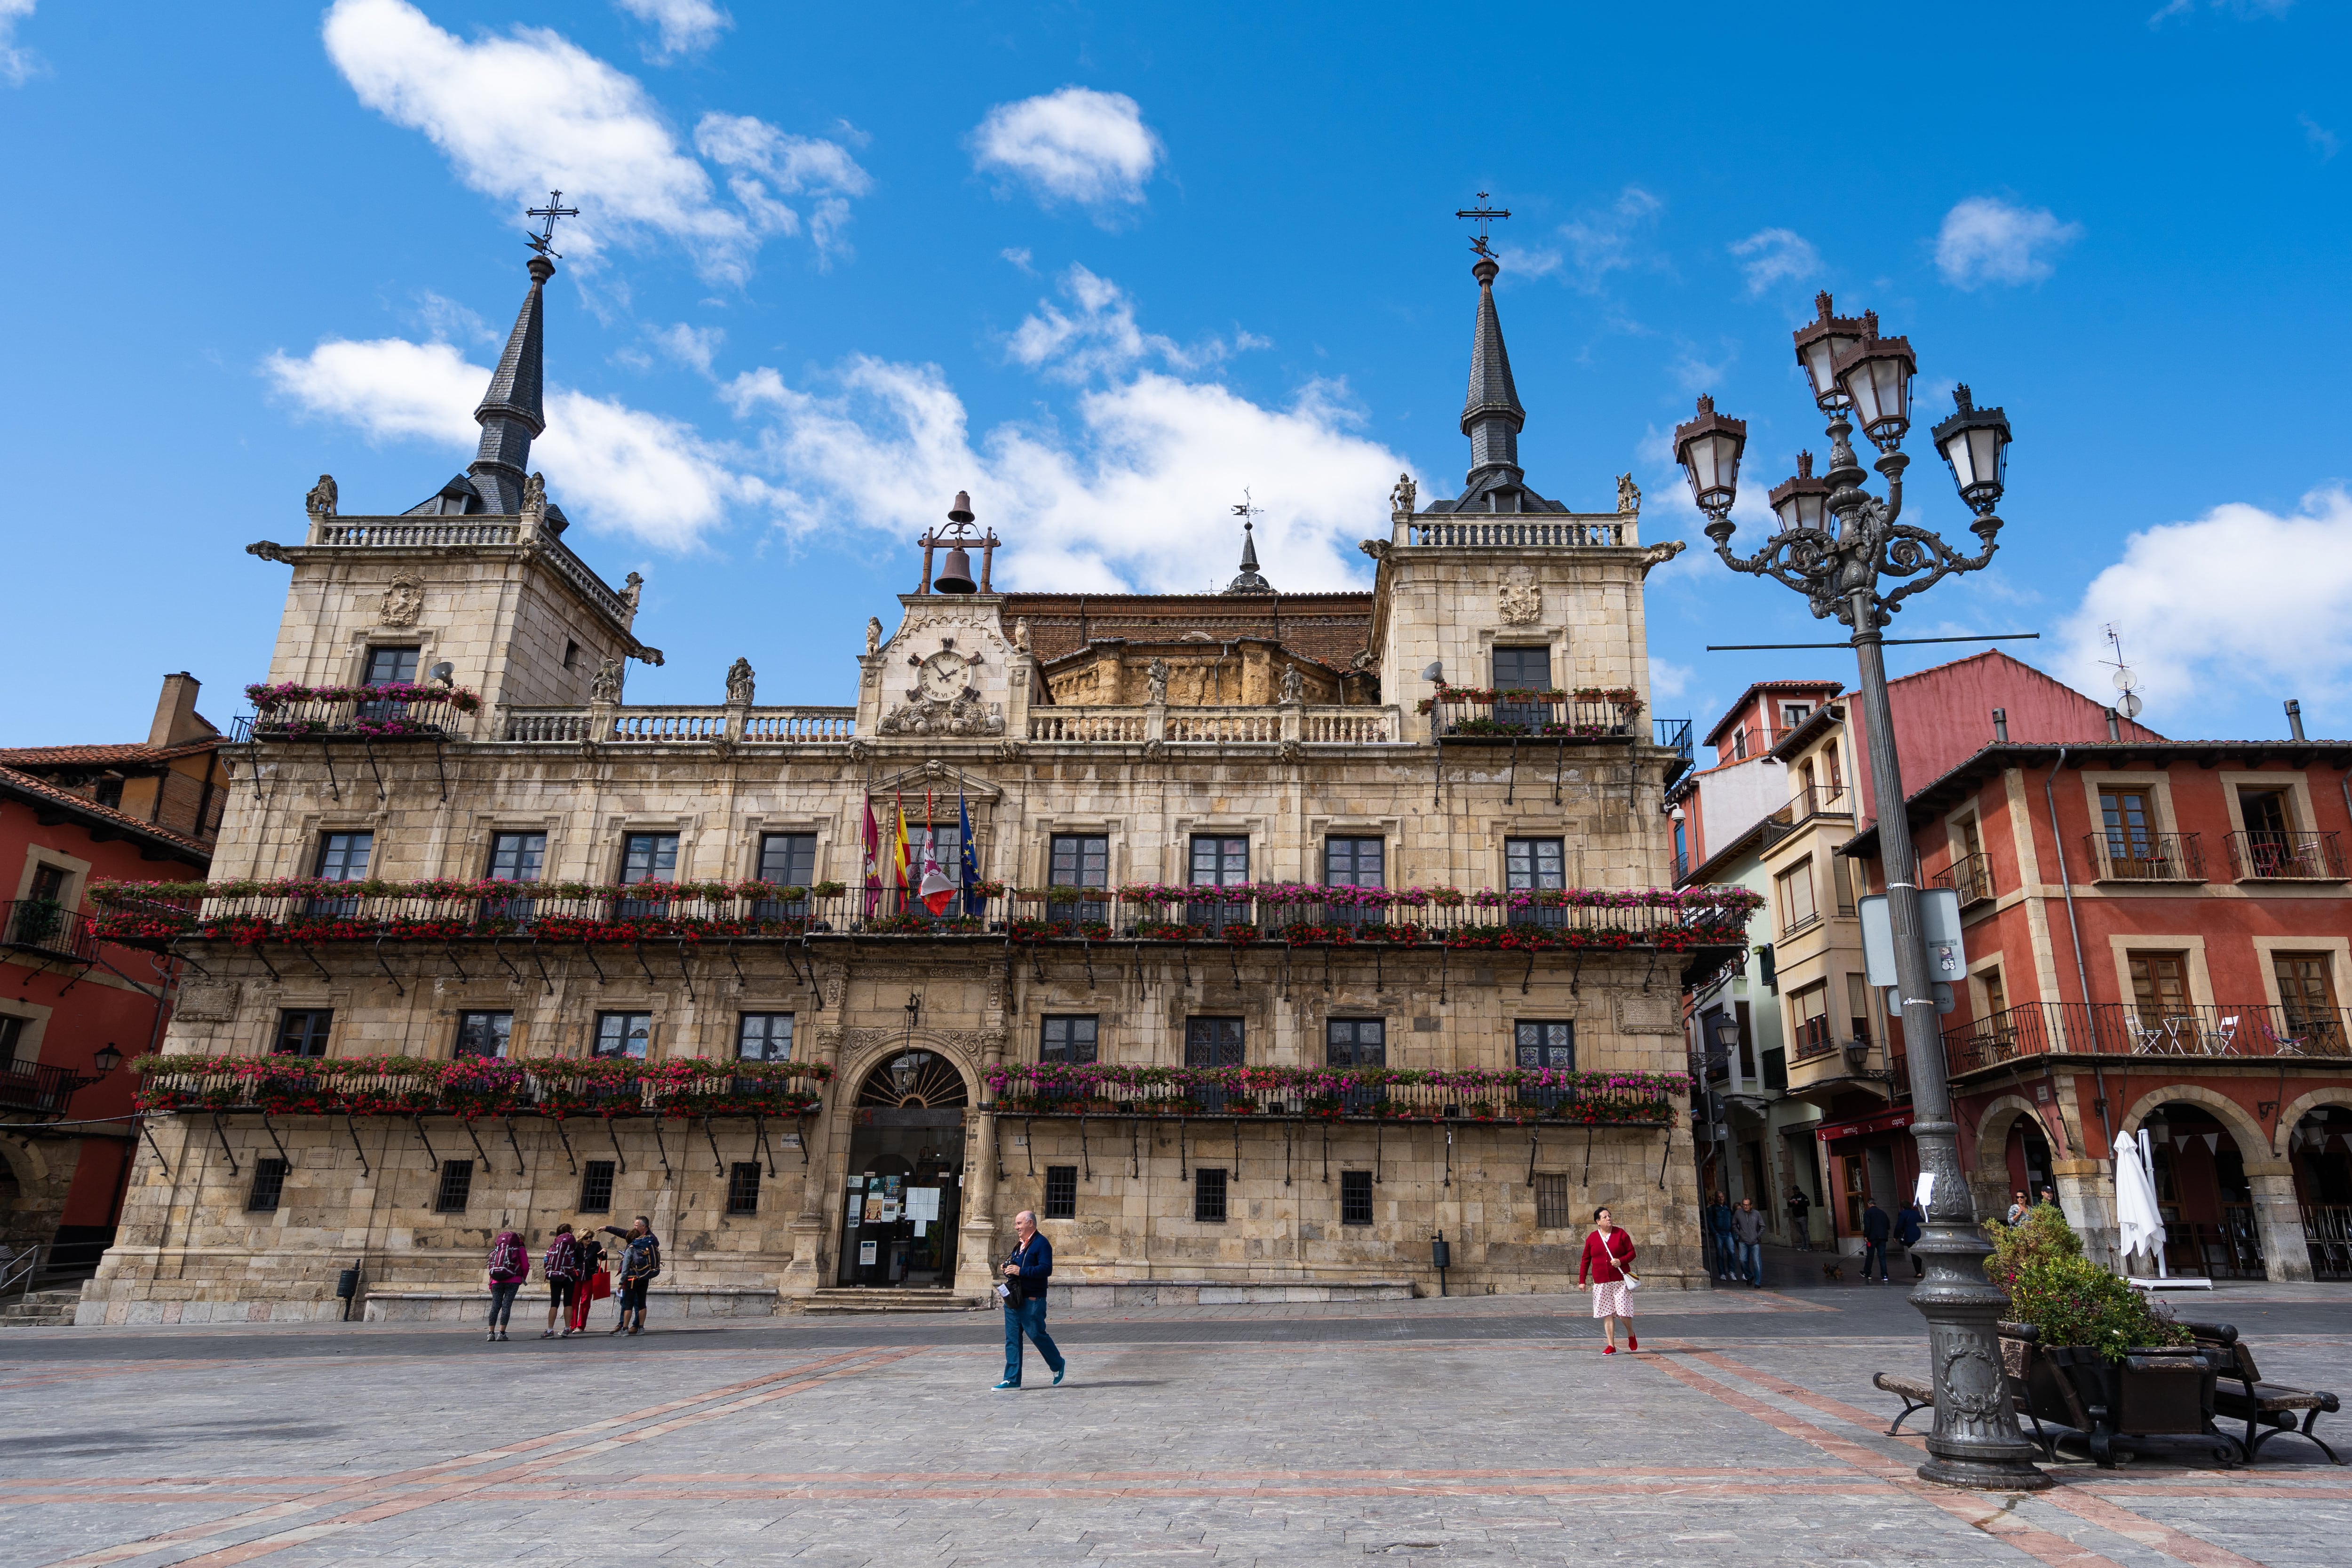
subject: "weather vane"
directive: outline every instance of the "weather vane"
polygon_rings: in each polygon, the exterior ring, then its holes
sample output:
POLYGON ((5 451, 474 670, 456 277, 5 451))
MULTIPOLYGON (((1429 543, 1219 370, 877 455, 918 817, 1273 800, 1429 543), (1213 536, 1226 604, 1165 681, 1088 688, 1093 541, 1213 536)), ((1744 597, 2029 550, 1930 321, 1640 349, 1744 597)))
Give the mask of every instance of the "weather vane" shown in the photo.
POLYGON ((579 208, 561 206, 561 190, 553 190, 551 194, 547 206, 527 209, 527 216, 545 219, 543 230, 538 235, 527 235, 527 244, 538 254, 562 259, 561 253, 551 252, 551 246, 554 226, 558 218, 579 216, 579 208))
POLYGON ((1254 520, 1256 515, 1262 515, 1263 509, 1255 508, 1252 500, 1250 489, 1244 488, 1244 501, 1230 508, 1232 514, 1244 517, 1246 532, 1254 527, 1254 520))
POLYGON ((1491 258, 1493 254, 1489 247, 1488 226, 1493 219, 1508 219, 1512 215, 1508 209, 1486 206, 1489 192, 1483 190, 1476 193, 1477 205, 1468 209, 1456 210, 1457 218, 1475 221, 1478 226, 1478 232, 1472 240, 1472 247, 1478 255, 1491 258))

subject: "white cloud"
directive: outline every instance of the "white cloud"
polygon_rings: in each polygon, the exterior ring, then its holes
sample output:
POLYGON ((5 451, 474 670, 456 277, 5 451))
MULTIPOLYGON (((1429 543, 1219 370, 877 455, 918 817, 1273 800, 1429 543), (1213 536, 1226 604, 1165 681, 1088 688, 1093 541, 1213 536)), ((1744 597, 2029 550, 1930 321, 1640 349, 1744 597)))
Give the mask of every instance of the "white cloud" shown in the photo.
POLYGON ((658 49, 646 51, 650 59, 666 60, 708 48, 722 31, 732 26, 731 16, 710 0, 614 0, 618 8, 640 21, 658 28, 658 49))
POLYGON ((1970 197, 1957 204, 1945 216, 1937 240, 1936 263, 1948 282, 1969 290, 1989 283, 2015 285, 2042 280, 2054 270, 2047 254, 2069 245, 2084 233, 2081 224, 2059 221, 2048 209, 2021 207, 1990 197, 1970 197))
POLYGON ((1265 407, 1221 388, 1148 371, 1079 398, 1076 435, 1007 423, 974 438, 963 405, 939 368, 856 357, 841 367, 823 394, 790 388, 772 369, 740 376, 731 388, 739 414, 767 422, 761 440, 790 496, 779 505, 789 524, 806 531, 850 521, 898 541, 931 522, 955 490, 970 489, 982 516, 1009 539, 997 574, 1008 586, 1066 591, 1200 592, 1234 574, 1241 544, 1228 510, 1248 486, 1263 509, 1256 542, 1265 574, 1286 592, 1361 586, 1367 567, 1356 542, 1381 531, 1388 490, 1405 460, 1357 433, 1339 386, 1310 383, 1287 407, 1265 407))
MULTIPOLYGON (((2212 0, 2211 9, 2231 12, 2242 19, 2252 16, 2282 16, 2291 9, 2294 0, 2212 0)), ((2172 16, 2193 15, 2196 8, 2195 0, 2168 0, 2148 18, 2148 26, 2157 28, 2172 16)))
POLYGON ((2299 114, 2296 119, 2305 133, 2306 141, 2319 153, 2322 163, 2331 161, 2340 148, 2340 140, 2337 133, 2321 125, 2306 114, 2299 114))
POLYGON ((993 107, 970 137, 976 171, 1000 173, 1024 184, 1043 202, 1066 201, 1097 209, 1099 217, 1120 204, 1138 205, 1163 151, 1157 136, 1142 122, 1139 104, 1128 96, 1069 85, 1056 92, 993 107))
POLYGON ((1760 296, 1777 283, 1784 281, 1804 281, 1818 273, 1821 264, 1816 247, 1793 231, 1780 227, 1769 227, 1730 246, 1730 254, 1741 259, 1750 298, 1760 296))
POLYGON ((823 249, 847 214, 845 198, 866 189, 865 174, 834 143, 803 142, 751 120, 730 123, 717 143, 727 154, 746 159, 731 183, 740 208, 720 203, 709 171, 686 153, 642 85, 551 30, 523 27, 467 42, 440 29, 406 0, 336 0, 323 25, 327 52, 364 105, 432 140, 468 187, 520 210, 558 188, 584 211, 564 226, 561 248, 580 258, 593 258, 605 244, 659 235, 681 244, 707 277, 740 283, 749 273, 751 258, 767 237, 798 231, 798 214, 774 198, 758 175, 765 173, 785 195, 803 189, 818 196, 810 227, 823 249))
POLYGON ((651 333, 656 344, 670 358, 706 375, 709 374, 714 357, 726 338, 723 329, 713 327, 698 328, 686 323, 678 323, 651 333))
POLYGON ((16 31, 19 25, 32 16, 36 8, 36 0, 0 0, 0 80, 11 85, 21 85, 42 69, 42 63, 37 54, 16 45, 16 31))
POLYGON ((1008 247, 1000 251, 1001 258, 1021 271, 1031 276, 1036 276, 1036 269, 1032 264, 1032 251, 1027 247, 1008 247))
POLYGON ((1244 331, 1232 345, 1213 337, 1188 348, 1163 335, 1144 333, 1136 323, 1132 301, 1121 289, 1080 265, 1074 265, 1062 276, 1061 290, 1076 308, 1072 314, 1045 300, 1039 301, 1038 313, 1026 318, 1007 342, 1010 359, 1063 381, 1083 382, 1098 374, 1120 374, 1146 359, 1157 359, 1176 371, 1196 371, 1222 362, 1238 350, 1267 346, 1267 341, 1244 331))
POLYGON ((696 128, 696 146, 704 157, 731 171, 729 187, 748 213, 785 233, 795 232, 798 214, 773 198, 768 187, 787 195, 806 194, 814 197, 809 229, 822 258, 840 252, 838 232, 848 217, 847 197, 865 195, 871 187, 870 176, 835 142, 791 135, 754 117, 706 113, 696 128))
MULTIPOLYGON (((724 521, 730 504, 765 504, 770 493, 765 483, 733 468, 730 454, 679 421, 572 390, 555 388, 547 396, 548 428, 534 445, 532 465, 550 473, 553 495, 568 514, 594 529, 624 532, 662 549, 687 550, 724 521)), ((471 414, 489 379, 488 368, 469 363, 452 344, 385 339, 363 342, 329 340, 301 358, 273 353, 262 367, 279 393, 310 415, 352 426, 373 441, 415 439, 461 455, 473 452, 480 434, 471 414)), ((387 502, 384 510, 413 504, 421 495, 387 502)))
POLYGON ((2249 689, 2300 697, 2308 708, 2333 707, 2340 723, 2352 713, 2352 623, 2341 611, 2352 593, 2352 495, 2332 486, 2310 493, 2293 515, 2281 516, 2242 502, 2219 506, 2197 521, 2162 525, 2132 534, 2119 560, 2093 579, 2063 633, 2063 675, 2085 690, 2106 689, 2105 626, 2113 622, 2122 634, 2130 664, 2142 675, 2147 723, 2174 735, 2198 732, 2198 714, 2219 720, 2235 712, 2249 689))
POLYGON ((1559 248, 1538 247, 1522 254, 1519 265, 1538 276, 1555 272, 1572 287, 1596 294, 1609 273, 1643 263, 1643 240, 1664 207, 1663 200, 1637 185, 1627 184, 1607 207, 1586 211, 1558 228, 1559 248))

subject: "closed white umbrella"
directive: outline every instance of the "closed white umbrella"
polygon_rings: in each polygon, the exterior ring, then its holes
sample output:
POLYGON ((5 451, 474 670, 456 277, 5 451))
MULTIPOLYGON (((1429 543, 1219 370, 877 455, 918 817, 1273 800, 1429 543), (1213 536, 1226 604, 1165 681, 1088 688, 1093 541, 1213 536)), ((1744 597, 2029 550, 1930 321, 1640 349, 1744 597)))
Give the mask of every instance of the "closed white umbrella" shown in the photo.
POLYGON ((2145 1248, 2154 1254, 2160 1276, 2165 1268, 2162 1244, 2164 1231, 2147 1149, 2126 1133, 2116 1138, 2115 1175, 2117 1219, 2122 1254, 2127 1258, 2145 1248))

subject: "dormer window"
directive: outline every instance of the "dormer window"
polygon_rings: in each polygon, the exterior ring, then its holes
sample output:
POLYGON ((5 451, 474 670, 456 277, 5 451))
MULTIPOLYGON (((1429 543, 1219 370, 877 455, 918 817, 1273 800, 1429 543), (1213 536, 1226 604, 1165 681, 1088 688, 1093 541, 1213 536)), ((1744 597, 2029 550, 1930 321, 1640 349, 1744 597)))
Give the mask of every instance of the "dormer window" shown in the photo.
POLYGON ((1781 718, 1784 730, 1793 730, 1802 725, 1813 710, 1811 704, 1800 702, 1790 702, 1782 704, 1781 718))

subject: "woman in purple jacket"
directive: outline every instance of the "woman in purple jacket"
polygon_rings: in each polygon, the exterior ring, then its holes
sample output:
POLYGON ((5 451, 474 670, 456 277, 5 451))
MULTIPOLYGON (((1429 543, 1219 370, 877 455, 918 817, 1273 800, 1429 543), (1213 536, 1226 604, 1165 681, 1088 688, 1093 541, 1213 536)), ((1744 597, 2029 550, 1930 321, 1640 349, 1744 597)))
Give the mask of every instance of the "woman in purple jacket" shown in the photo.
POLYGON ((488 1341, 506 1341, 507 1324, 520 1285, 529 1278, 530 1259, 523 1237, 512 1228, 501 1229, 493 1239, 488 1260, 488 1279, 490 1296, 488 1341))

